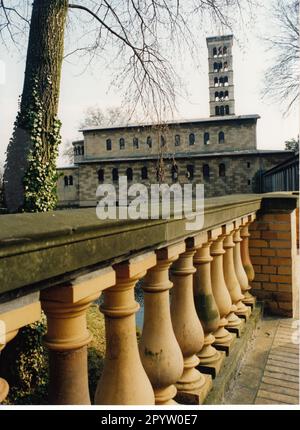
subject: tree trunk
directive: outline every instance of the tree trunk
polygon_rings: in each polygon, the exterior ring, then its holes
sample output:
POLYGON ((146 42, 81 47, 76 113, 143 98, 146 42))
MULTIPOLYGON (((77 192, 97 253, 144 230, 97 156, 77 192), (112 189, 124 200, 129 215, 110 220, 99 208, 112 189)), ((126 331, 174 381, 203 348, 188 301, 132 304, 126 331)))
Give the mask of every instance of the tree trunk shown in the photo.
POLYGON ((25 211, 45 211, 54 208, 56 203, 56 161, 60 139, 60 124, 57 118, 61 73, 64 45, 64 33, 69 0, 34 0, 33 4, 24 81, 23 93, 21 98, 20 109, 15 124, 14 132, 7 150, 6 162, 4 178, 5 194, 5 202, 9 212, 25 211))

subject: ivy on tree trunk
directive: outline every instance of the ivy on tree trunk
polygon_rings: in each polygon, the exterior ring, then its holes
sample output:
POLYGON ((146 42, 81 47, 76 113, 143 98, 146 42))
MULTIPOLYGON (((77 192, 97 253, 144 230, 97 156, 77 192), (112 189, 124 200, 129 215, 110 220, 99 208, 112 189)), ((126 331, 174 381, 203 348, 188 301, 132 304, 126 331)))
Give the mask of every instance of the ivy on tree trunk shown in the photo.
POLYGON ((15 122, 13 135, 10 141, 7 151, 4 179, 5 202, 9 212, 27 211, 31 212, 52 210, 56 205, 57 200, 56 187, 57 181, 56 162, 58 151, 58 146, 61 140, 60 135, 60 128, 61 124, 57 117, 64 46, 64 33, 68 8, 68 0, 34 0, 32 11, 23 90, 21 98, 19 112, 15 122))

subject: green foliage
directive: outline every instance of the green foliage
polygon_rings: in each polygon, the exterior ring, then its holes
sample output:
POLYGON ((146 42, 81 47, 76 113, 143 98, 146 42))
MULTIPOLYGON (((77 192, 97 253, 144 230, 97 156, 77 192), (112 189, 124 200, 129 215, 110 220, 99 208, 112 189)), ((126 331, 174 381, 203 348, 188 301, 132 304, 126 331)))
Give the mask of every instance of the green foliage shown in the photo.
POLYGON ((35 212, 46 211, 54 209, 57 203, 57 199, 56 186, 58 177, 56 167, 56 161, 58 154, 58 147, 61 142, 60 132, 61 122, 56 118, 49 121, 51 124, 47 130, 43 127, 43 108, 40 102, 37 89, 38 83, 36 79, 34 82, 34 89, 32 93, 32 102, 27 111, 25 116, 22 120, 22 125, 30 135, 31 147, 30 153, 28 159, 28 167, 24 177, 24 210, 30 212, 35 212))
POLYGON ((44 316, 42 320, 22 328, 17 335, 5 348, 1 354, 0 361, 1 369, 1 373, 8 382, 10 386, 10 390, 6 403, 18 405, 23 404, 45 404, 47 399, 48 373, 48 357, 46 349, 42 346, 42 337, 46 331, 46 322, 44 316))

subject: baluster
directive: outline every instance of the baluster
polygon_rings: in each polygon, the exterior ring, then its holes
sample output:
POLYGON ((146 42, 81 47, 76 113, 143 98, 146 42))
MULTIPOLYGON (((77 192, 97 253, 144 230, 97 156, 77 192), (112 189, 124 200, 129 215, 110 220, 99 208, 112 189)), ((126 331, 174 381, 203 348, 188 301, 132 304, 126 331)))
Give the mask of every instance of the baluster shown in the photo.
MULTIPOLYGON (((241 257, 243 266, 248 278, 248 280, 250 283, 254 280, 255 274, 253 266, 250 259, 249 250, 249 239, 250 235, 249 230, 249 225, 257 218, 255 213, 248 216, 242 226, 240 231, 240 235, 242 240, 241 245, 241 257)), ((249 291, 251 288, 249 284, 249 289, 245 291, 243 302, 247 305, 254 306, 256 301, 256 299, 249 291)))
POLYGON ((172 325, 170 312, 169 291, 173 285, 169 278, 169 268, 171 265, 185 249, 185 244, 181 243, 166 247, 157 251, 157 265, 147 271, 142 287, 144 291, 144 322, 142 336, 139 343, 139 347, 142 363, 154 389, 155 399, 155 403, 160 405, 175 404, 174 398, 177 392, 175 385, 183 373, 183 358, 181 350, 176 339, 172 325))
MULTIPOLYGON (((0 354, 2 353, 1 352, 10 341, 17 335, 18 331, 19 330, 14 330, 8 333, 0 333, 0 354)), ((0 403, 2 403, 6 398, 9 392, 9 385, 5 379, 1 378, 0 379, 0 403)))
MULTIPOLYGON (((7 303, 0 304, 0 353, 5 347, 18 333, 19 329, 40 319, 41 315, 41 307, 39 299, 39 292, 34 292, 12 300, 7 303)), ((9 385, 5 379, 0 378, 0 403, 5 399, 9 391, 9 385)))
POLYGON ((201 350, 204 343, 204 336, 202 327, 195 308, 193 293, 193 276, 196 271, 193 265, 194 248, 190 248, 180 255, 178 260, 172 265, 171 272, 171 278, 174 283, 171 299, 171 317, 175 335, 181 349, 184 359, 184 370, 182 376, 177 382, 176 386, 178 391, 176 398, 179 402, 202 404, 211 387, 212 383, 211 376, 200 373, 196 368, 199 363, 199 359, 196 354, 201 350))
MULTIPOLYGON (((233 237, 233 240, 235 244, 233 255, 234 255, 234 264, 236 275, 240 285, 242 294, 245 296, 246 292, 250 289, 248 281, 248 278, 242 263, 241 254, 241 244, 242 240, 240 235, 240 231, 242 226, 240 221, 236 221, 236 226, 233 237)), ((251 312, 251 307, 247 305, 248 309, 248 316, 246 316, 246 319, 250 316, 251 312)), ((242 301, 243 301, 244 304, 244 298, 242 301)))
POLYGON ((227 317, 228 321, 228 325, 225 327, 229 330, 237 333, 238 337, 240 336, 242 328, 244 327, 244 322, 236 314, 238 311, 239 306, 244 306, 241 300, 243 299, 243 294, 242 296, 240 285, 236 276, 234 265, 233 254, 233 248, 235 247, 235 243, 233 241, 233 236, 235 231, 233 223, 229 228, 229 234, 225 237, 223 245, 225 252, 223 259, 224 276, 225 282, 231 297, 232 303, 231 312, 229 316, 227 317))
POLYGON ((235 337, 224 327, 228 325, 227 315, 230 313, 232 304, 231 298, 225 282, 223 268, 223 256, 225 252, 223 248, 223 242, 225 237, 228 232, 226 225, 222 227, 222 234, 215 240, 213 242, 211 246, 211 255, 213 259, 211 263, 211 281, 213 294, 219 310, 220 316, 219 328, 213 333, 216 340, 214 344, 218 349, 224 350, 228 355, 229 349, 235 337))
POLYGON ((138 348, 136 332, 135 314, 139 308, 139 306, 134 297, 134 287, 138 280, 144 277, 147 270, 156 265, 156 257, 155 253, 149 253, 138 257, 134 258, 125 263, 118 264, 114 266, 116 273, 116 285, 108 289, 103 293, 104 301, 100 308, 105 316, 106 340, 106 353, 103 371, 102 375, 98 383, 95 396, 95 404, 118 405, 135 405, 139 404, 143 405, 154 404, 155 399, 151 384, 143 367, 141 361, 138 348))
POLYGON ((92 338, 87 328, 86 312, 91 303, 99 298, 102 290, 114 284, 115 280, 115 273, 110 267, 88 275, 82 276, 67 285, 50 288, 41 292, 42 307, 47 317, 47 332, 44 338, 44 343, 49 349, 49 404, 90 404, 89 387, 88 388, 87 346, 92 338))
POLYGON ((207 240, 202 246, 197 249, 194 258, 194 265, 196 269, 194 276, 194 298, 196 310, 204 331, 204 344, 202 349, 197 355, 200 360, 199 368, 202 372, 211 374, 214 379, 219 372, 225 357, 223 352, 218 351, 212 344, 215 342, 215 338, 212 333, 218 329, 220 320, 220 316, 216 302, 213 295, 211 281, 211 262, 213 259, 210 255, 210 248, 212 243, 222 232, 221 227, 208 232, 207 240))

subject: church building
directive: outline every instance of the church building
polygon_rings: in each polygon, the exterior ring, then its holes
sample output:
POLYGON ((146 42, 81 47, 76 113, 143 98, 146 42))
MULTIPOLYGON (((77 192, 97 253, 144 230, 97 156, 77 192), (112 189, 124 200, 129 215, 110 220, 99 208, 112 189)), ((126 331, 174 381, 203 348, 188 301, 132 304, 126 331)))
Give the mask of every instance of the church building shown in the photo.
POLYGON ((259 192, 262 172, 269 169, 290 157, 292 151, 276 150, 257 150, 256 125, 260 117, 256 114, 236 115, 235 108, 232 48, 233 44, 233 35, 207 37, 209 76, 209 106, 210 116, 206 118, 168 121, 163 124, 131 124, 106 127, 89 127, 82 130, 83 140, 73 142, 74 152, 74 165, 58 169, 60 176, 58 182, 59 206, 78 206, 82 207, 95 206, 97 202, 96 191, 99 184, 106 183, 118 184, 119 175, 127 175, 128 185, 139 182, 148 185, 159 182, 171 183, 204 183, 205 197, 211 197, 229 194, 238 194, 259 192))

